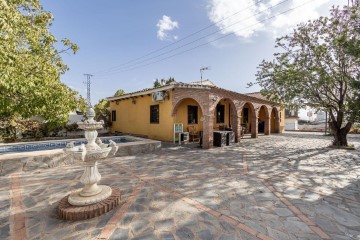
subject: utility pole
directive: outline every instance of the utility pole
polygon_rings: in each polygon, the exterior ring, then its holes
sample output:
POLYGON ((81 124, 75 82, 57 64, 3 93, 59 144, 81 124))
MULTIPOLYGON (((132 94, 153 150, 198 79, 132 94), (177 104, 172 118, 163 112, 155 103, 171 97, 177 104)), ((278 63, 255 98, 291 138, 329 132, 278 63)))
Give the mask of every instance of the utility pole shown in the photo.
POLYGON ((91 102, 90 92, 91 88, 91 79, 89 79, 95 75, 88 74, 84 74, 84 76, 88 77, 87 78, 86 82, 83 82, 86 84, 87 88, 87 98, 88 106, 91 107, 92 107, 91 102))
POLYGON ((200 67, 201 79, 201 85, 202 83, 202 75, 204 70, 210 70, 210 68, 208 67, 202 67, 201 69, 200 67))

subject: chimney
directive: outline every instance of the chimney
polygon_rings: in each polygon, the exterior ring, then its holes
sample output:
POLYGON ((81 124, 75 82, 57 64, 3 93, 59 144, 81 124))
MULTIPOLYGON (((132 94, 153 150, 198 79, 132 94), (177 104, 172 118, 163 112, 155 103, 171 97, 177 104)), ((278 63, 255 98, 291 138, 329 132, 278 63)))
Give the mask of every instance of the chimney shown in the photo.
POLYGON ((161 79, 161 86, 165 86, 166 84, 166 80, 165 79, 161 79))

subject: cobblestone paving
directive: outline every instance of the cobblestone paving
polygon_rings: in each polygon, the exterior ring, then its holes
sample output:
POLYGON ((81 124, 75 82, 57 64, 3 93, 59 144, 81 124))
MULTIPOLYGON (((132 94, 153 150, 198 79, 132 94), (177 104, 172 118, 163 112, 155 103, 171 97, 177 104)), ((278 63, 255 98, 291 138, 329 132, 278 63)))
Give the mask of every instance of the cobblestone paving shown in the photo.
POLYGON ((179 146, 165 143, 163 149, 156 153, 108 159, 98 165, 103 178, 100 183, 120 188, 125 204, 102 216, 89 220, 78 222, 65 221, 58 219, 56 211, 57 202, 73 190, 82 186, 78 181, 82 172, 81 164, 38 171, 17 173, 0 178, 0 239, 189 239, 322 239, 360 239, 360 135, 349 135, 349 142, 354 143, 357 150, 340 150, 328 148, 331 138, 320 134, 300 133, 286 133, 281 135, 261 136, 257 139, 243 138, 239 144, 227 147, 203 150, 191 144, 179 146))

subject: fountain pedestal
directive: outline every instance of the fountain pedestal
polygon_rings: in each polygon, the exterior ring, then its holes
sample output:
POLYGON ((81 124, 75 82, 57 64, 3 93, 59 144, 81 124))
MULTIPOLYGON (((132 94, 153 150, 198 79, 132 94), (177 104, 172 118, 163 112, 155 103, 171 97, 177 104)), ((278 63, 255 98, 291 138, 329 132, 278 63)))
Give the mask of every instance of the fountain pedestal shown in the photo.
POLYGON ((98 161, 109 156, 114 156, 118 149, 116 143, 110 140, 108 144, 103 144, 100 139, 97 139, 97 129, 102 129, 103 122, 97 122, 94 120, 95 114, 94 110, 90 108, 87 112, 87 120, 77 123, 80 129, 84 129, 87 141, 87 145, 76 146, 72 143, 68 144, 67 148, 64 149, 65 153, 77 160, 83 161, 84 171, 79 181, 84 184, 84 188, 76 190, 69 195, 60 200, 58 212, 60 217, 67 220, 82 220, 98 216, 111 210, 120 204, 121 197, 118 189, 103 185, 96 184, 101 180, 101 176, 98 170, 98 161))
POLYGON ((88 205, 96 203, 101 201, 107 198, 112 194, 112 190, 109 186, 101 185, 97 185, 97 182, 100 181, 101 177, 97 167, 97 162, 93 163, 84 163, 84 172, 79 181, 85 185, 83 188, 71 193, 68 200, 70 204, 78 206, 84 205, 88 205))

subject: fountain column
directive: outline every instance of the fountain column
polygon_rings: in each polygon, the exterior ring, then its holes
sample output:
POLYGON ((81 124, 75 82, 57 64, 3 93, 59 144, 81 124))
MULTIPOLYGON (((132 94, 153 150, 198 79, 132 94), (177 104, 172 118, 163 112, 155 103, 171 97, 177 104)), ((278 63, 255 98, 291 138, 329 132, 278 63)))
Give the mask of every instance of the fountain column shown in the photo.
POLYGON ((87 141, 87 145, 76 146, 72 143, 68 144, 67 148, 63 151, 75 159, 83 162, 84 171, 79 181, 84 184, 84 188, 75 190, 68 196, 62 199, 59 204, 59 216, 64 219, 73 220, 81 220, 91 218, 102 214, 109 211, 115 207, 120 203, 120 193, 118 189, 103 185, 98 185, 98 183, 101 179, 101 176, 98 170, 98 161, 102 160, 109 156, 114 156, 118 149, 116 143, 110 140, 110 144, 104 144, 100 141, 95 141, 98 135, 97 130, 102 128, 103 122, 98 122, 94 120, 95 114, 94 110, 91 108, 86 112, 87 120, 77 123, 80 129, 85 131, 85 137, 87 141))

